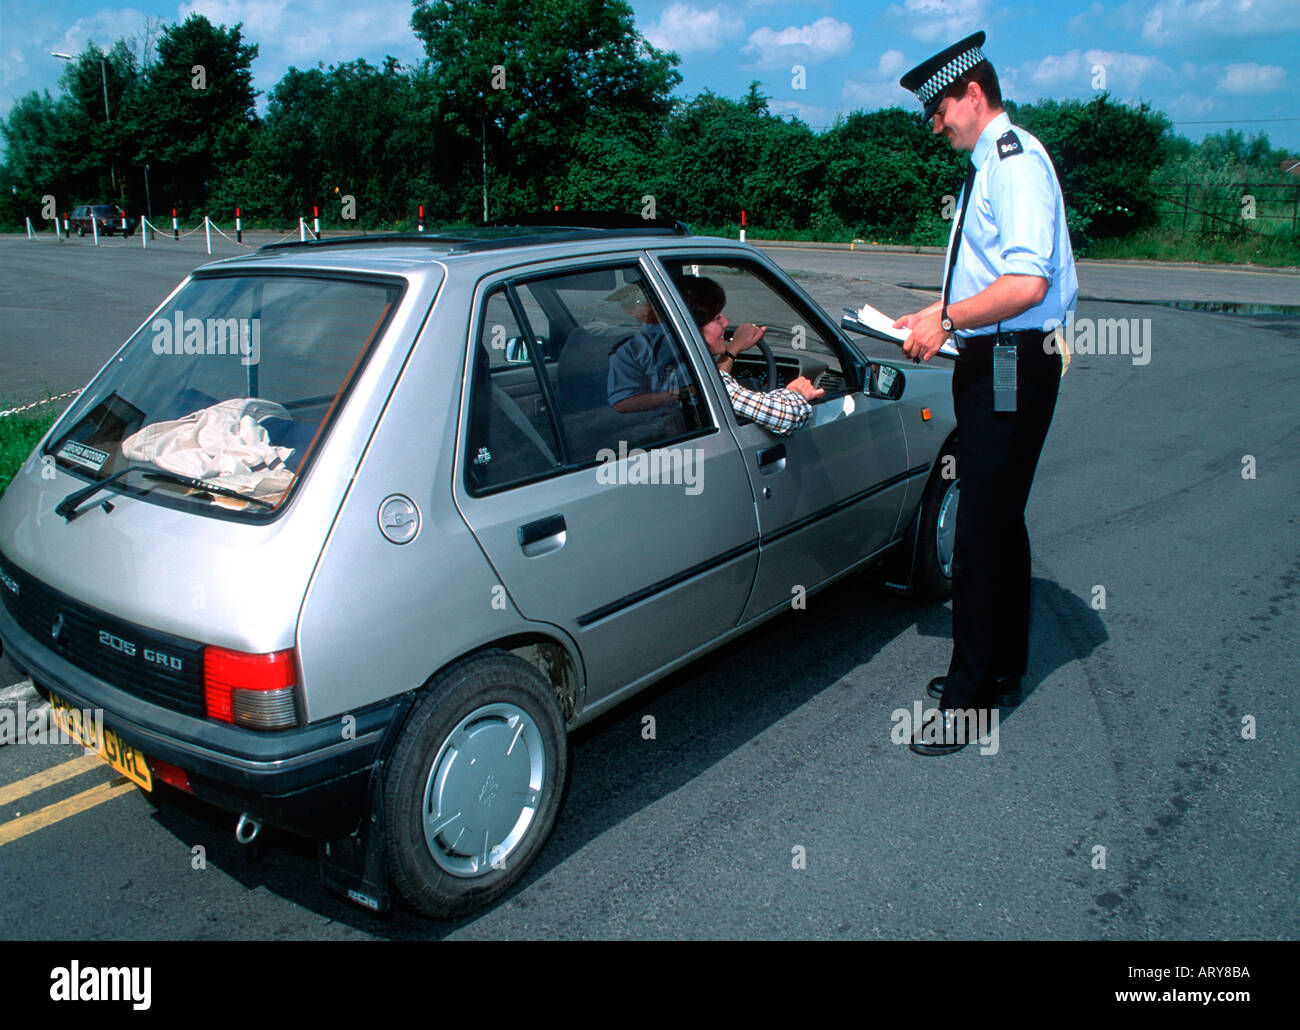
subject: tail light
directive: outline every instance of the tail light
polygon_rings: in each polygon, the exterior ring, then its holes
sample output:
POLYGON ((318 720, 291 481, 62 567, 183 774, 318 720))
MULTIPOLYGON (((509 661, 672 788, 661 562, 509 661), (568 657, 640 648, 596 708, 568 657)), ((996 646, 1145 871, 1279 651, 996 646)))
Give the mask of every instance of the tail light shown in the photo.
POLYGON ((276 730, 296 726, 298 722, 295 695, 297 672, 292 649, 265 654, 249 654, 208 645, 204 650, 204 691, 206 712, 210 718, 263 730, 276 730))

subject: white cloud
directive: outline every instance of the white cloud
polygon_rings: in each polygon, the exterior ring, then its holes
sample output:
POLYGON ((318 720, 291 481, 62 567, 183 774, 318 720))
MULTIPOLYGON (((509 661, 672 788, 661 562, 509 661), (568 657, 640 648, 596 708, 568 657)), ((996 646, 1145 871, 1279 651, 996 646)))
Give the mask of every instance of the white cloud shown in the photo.
POLYGON ((214 25, 230 28, 242 22, 241 34, 245 40, 257 42, 262 50, 284 39, 291 47, 293 37, 310 24, 311 19, 305 16, 309 12, 302 10, 308 5, 296 5, 291 1, 283 3, 267 3, 260 0, 195 0, 178 6, 176 23, 181 23, 192 14, 201 14, 214 25))
MULTIPOLYGON (((109 50, 119 38, 130 38, 142 33, 147 17, 144 12, 131 8, 116 9, 101 9, 74 22, 49 50, 78 55, 92 42, 103 50, 109 50)), ((141 55, 137 52, 137 60, 141 55)))
POLYGON ((1294 0, 1157 0, 1144 14, 1142 21, 1142 38, 1149 43, 1164 45, 1190 40, 1210 41, 1225 37, 1256 36, 1271 35, 1300 28, 1300 5, 1294 0))
POLYGON ((815 129, 828 125, 833 121, 834 113, 829 107, 807 104, 790 100, 769 100, 768 105, 770 112, 779 115, 791 114, 815 129))
POLYGON ((1235 63, 1227 65, 1224 73, 1219 82, 1219 88, 1232 93, 1241 94, 1260 94, 1281 91, 1286 86, 1286 70, 1280 66, 1251 63, 1235 63))
POLYGON ((763 27, 751 33, 744 51, 755 56, 757 65, 762 68, 786 67, 793 63, 813 64, 848 54, 852 48, 852 26, 830 17, 823 17, 809 25, 787 27, 779 30, 763 27))
POLYGON ((215 25, 230 27, 241 22, 243 39, 259 45, 259 65, 264 57, 271 66, 313 66, 319 61, 329 64, 356 59, 362 40, 370 53, 379 47, 399 57, 413 57, 423 49, 410 28, 411 6, 408 0, 381 0, 356 7, 341 8, 330 0, 289 0, 283 3, 269 3, 264 0, 192 0, 179 6, 177 18, 181 22, 192 13, 202 14, 215 25))
POLYGON ((646 26, 642 31, 647 40, 656 47, 681 54, 720 49, 726 40, 740 35, 744 29, 744 21, 722 6, 700 8, 690 4, 677 2, 664 10, 658 21, 646 26))
POLYGON ((1203 93, 1182 94, 1170 101, 1167 107, 1167 113, 1177 116, 1201 116, 1212 112, 1215 108, 1215 101, 1203 93))
POLYGON ((980 28, 986 20, 986 0, 906 0, 901 4, 892 4, 886 12, 908 34, 921 41, 951 44, 980 28))
POLYGON ((900 76, 906 66, 906 62, 902 52, 894 49, 884 51, 879 60, 877 70, 882 77, 900 76))
POLYGON ((1136 90, 1144 80, 1154 76, 1170 76, 1173 72, 1155 56, 1091 49, 1087 51, 1074 50, 1060 55, 1049 55, 1024 67, 1024 71, 1033 86, 1042 89, 1062 87, 1086 90, 1097 88, 1093 84, 1099 67, 1104 73, 1104 83, 1100 88, 1111 90, 1136 90))
POLYGON ((1067 23, 1067 30, 1072 35, 1078 35, 1085 34, 1091 27, 1090 23, 1095 23, 1101 20, 1105 10, 1101 3, 1093 2, 1086 11, 1071 17, 1067 23))
POLYGON ((907 107, 910 99, 915 107, 915 96, 901 87, 896 80, 878 81, 874 80, 860 81, 850 79, 845 81, 841 89, 841 100, 853 109, 871 110, 897 106, 907 107))

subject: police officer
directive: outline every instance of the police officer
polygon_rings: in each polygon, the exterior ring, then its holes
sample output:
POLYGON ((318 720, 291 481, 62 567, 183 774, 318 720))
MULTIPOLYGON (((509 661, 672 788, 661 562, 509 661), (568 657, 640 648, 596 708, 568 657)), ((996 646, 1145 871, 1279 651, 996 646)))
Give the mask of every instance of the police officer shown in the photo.
POLYGON ((924 104, 924 118, 957 149, 971 154, 947 257, 943 291, 937 303, 901 318, 896 326, 912 329, 903 351, 913 358, 928 361, 951 335, 960 354, 954 369, 953 392, 958 429, 959 504, 953 570, 953 651, 947 675, 932 680, 927 691, 941 700, 936 717, 914 731, 911 750, 926 755, 949 754, 968 743, 976 714, 987 717, 995 705, 1018 704, 1028 649, 1030 554, 1024 512, 1038 458, 1055 409, 1062 362, 1049 330, 1071 319, 1079 291, 1061 191, 1051 160, 1037 138, 1012 125, 1003 109, 997 74, 981 50, 986 34, 980 31, 923 62, 900 79, 924 104))

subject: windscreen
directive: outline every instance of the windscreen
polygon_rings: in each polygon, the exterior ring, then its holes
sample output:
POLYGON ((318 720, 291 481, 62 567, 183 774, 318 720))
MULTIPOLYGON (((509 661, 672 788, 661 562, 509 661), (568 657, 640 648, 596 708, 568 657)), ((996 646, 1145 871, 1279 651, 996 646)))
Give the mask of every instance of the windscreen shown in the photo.
POLYGON ((61 466, 98 481, 132 469, 114 483, 115 488, 229 513, 264 514, 279 507, 323 440, 329 422, 400 297, 401 287, 387 282, 281 275, 196 278, 149 321, 74 405, 46 450, 61 466))

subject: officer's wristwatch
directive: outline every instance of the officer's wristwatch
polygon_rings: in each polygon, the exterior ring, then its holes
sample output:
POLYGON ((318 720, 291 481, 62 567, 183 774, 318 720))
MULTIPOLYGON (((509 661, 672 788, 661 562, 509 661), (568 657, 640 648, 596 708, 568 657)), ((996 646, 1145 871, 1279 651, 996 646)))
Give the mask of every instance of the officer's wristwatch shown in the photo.
POLYGON ((735 360, 735 355, 731 353, 728 349, 725 349, 714 356, 715 364, 721 365, 722 362, 727 359, 735 360))
POLYGON ((946 304, 942 307, 941 316, 941 324, 942 328, 945 332, 952 333, 955 327, 951 319, 948 314, 948 309, 946 304))

